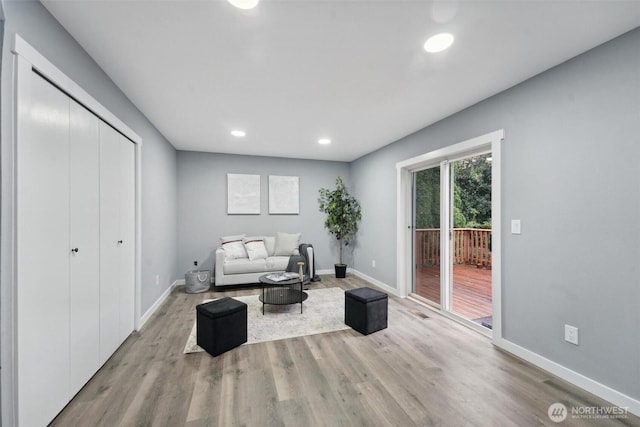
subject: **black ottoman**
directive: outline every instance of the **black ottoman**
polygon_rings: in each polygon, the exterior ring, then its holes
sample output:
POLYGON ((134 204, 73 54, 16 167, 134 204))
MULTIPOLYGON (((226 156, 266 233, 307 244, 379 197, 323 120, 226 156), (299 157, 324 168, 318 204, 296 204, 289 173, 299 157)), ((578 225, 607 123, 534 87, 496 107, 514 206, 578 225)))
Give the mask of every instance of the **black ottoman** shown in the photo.
POLYGON ((210 354, 216 356, 247 342, 247 304, 228 297, 219 299, 196 306, 197 316, 197 344, 210 354))
POLYGON ((345 291, 345 324, 365 335, 387 328, 388 294, 366 287, 345 291))

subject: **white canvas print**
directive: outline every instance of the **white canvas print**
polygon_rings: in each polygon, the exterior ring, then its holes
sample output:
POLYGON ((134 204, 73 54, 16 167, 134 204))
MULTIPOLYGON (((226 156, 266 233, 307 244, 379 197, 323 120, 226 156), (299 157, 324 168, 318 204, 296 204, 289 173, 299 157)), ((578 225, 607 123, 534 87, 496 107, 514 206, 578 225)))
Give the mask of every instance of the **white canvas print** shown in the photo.
POLYGON ((269 176, 269 214, 299 214, 299 176, 269 176))
POLYGON ((228 207, 227 214, 260 214, 260 175, 238 174, 227 174, 228 188, 228 207))

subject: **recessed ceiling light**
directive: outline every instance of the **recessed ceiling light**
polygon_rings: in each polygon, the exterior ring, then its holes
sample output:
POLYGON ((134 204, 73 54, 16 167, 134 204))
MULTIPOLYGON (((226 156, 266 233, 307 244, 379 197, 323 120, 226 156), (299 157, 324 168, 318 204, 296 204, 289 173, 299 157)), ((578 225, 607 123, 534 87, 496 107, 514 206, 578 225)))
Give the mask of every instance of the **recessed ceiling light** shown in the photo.
POLYGON ((255 8, 259 2, 259 0, 228 0, 229 3, 237 8, 245 10, 247 10, 255 8))
POLYGON ((241 130, 232 130, 230 134, 236 137, 242 137, 246 136, 246 132, 241 130))
POLYGON ((435 35, 431 37, 425 42, 424 47, 425 50, 430 53, 435 53, 440 52, 448 48, 453 44, 454 40, 453 34, 445 33, 441 33, 435 35))
POLYGON ((331 140, 327 138, 322 138, 318 140, 318 143, 324 145, 331 144, 331 140))

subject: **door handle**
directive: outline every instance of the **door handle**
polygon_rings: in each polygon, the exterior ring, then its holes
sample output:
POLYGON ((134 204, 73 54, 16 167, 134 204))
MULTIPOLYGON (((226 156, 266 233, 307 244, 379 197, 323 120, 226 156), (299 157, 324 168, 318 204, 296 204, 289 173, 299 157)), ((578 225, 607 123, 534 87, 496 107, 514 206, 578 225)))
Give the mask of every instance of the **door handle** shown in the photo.
POLYGON ((79 252, 79 248, 74 248, 72 249, 71 250, 72 253, 77 253, 79 252))
POLYGON ((119 244, 123 244, 123 240, 118 240, 117 243, 119 244))

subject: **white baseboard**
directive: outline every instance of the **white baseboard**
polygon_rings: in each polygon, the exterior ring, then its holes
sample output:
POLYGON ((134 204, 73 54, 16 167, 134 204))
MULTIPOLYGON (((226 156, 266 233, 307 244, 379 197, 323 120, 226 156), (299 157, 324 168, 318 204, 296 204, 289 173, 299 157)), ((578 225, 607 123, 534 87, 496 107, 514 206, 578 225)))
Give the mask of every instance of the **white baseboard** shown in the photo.
POLYGON ((181 284, 184 285, 184 279, 175 280, 171 285, 141 317, 140 320, 138 330, 140 330, 143 326, 155 312, 165 301, 171 293, 175 287, 181 284))
POLYGON ((358 271, 354 269, 349 268, 347 271, 361 278, 392 294, 396 296, 401 297, 398 289, 392 287, 378 280, 358 271))
MULTIPOLYGON (((348 267, 347 271, 359 277, 392 294, 396 296, 399 296, 398 290, 378 280, 366 275, 356 270, 348 267)), ((320 275, 335 275, 335 269, 325 269, 323 270, 317 270, 316 273, 320 275)))
POLYGON ((624 394, 596 381, 561 365, 533 352, 502 338, 497 338, 493 340, 495 346, 520 358, 544 370, 613 404, 621 408, 626 408, 628 412, 640 416, 640 401, 624 394))

